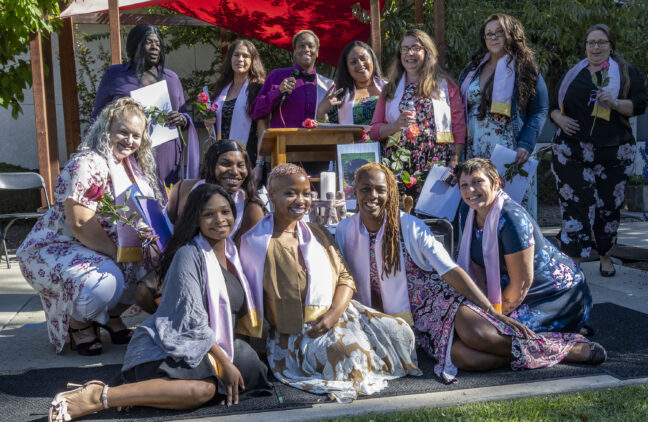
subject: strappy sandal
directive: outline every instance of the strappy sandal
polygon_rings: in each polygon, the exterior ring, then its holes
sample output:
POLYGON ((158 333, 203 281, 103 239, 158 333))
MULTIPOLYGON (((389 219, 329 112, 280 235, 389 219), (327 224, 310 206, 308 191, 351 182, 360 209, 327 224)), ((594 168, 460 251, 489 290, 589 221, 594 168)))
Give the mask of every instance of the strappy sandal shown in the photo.
POLYGON ((594 342, 589 342, 590 350, 590 355, 587 361, 588 365, 598 365, 604 362, 607 358, 607 353, 601 344, 594 342))
MULTIPOLYGON (((83 389, 90 385, 97 385, 104 386, 100 396, 100 399, 104 409, 108 408, 107 396, 108 386, 101 381, 93 380, 81 385, 80 384, 68 383, 66 388, 74 388, 74 390, 60 393, 55 396, 51 404, 49 411, 48 422, 63 422, 72 420, 72 418, 68 412, 68 404, 67 400, 74 395, 83 391, 83 389)), ((95 412, 97 411, 92 411, 75 416, 75 418, 84 416, 95 412)))
POLYGON ((70 340, 70 346, 72 351, 77 351, 78 355, 89 356, 94 356, 98 355, 102 353, 102 344, 98 334, 98 329, 97 324, 93 323, 88 326, 76 329, 69 328, 70 340), (94 327, 95 339, 88 342, 82 343, 77 344, 72 334, 77 333, 88 329, 94 327))
MULTIPOLYGON (((97 324, 102 328, 109 332, 112 344, 128 344, 131 339, 133 334, 133 330, 127 328, 116 331, 108 326, 103 324, 97 324)), ((109 319, 118 319, 122 318, 118 315, 116 316, 110 316, 109 319)))

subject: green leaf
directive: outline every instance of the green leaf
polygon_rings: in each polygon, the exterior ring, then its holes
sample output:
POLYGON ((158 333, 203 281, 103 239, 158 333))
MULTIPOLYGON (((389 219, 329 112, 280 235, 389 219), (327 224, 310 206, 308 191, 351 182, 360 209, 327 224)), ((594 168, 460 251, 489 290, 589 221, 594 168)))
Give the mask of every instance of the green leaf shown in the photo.
POLYGON ((520 168, 519 173, 521 175, 524 177, 528 177, 529 176, 528 172, 523 169, 520 168))
POLYGON ((402 181, 405 183, 410 183, 410 175, 407 171, 403 171, 400 176, 402 181))

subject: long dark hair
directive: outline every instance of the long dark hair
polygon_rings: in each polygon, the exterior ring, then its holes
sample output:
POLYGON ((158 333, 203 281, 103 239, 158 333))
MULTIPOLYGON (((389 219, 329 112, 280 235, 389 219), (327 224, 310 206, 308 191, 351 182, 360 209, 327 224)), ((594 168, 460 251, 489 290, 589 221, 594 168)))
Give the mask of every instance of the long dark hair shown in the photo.
POLYGON ((384 80, 379 62, 372 48, 367 44, 361 41, 352 41, 346 45, 342 51, 338 65, 335 83, 337 89, 342 88, 344 89, 342 96, 355 89, 355 83, 348 70, 347 65, 347 59, 350 52, 354 47, 360 47, 367 51, 370 56, 373 63, 373 71, 372 78, 377 77, 384 80))
POLYGON ((208 183, 217 184, 215 170, 219 157, 224 153, 232 151, 237 151, 243 154, 247 171, 247 175, 241 187, 246 194, 248 201, 256 203, 263 208, 263 203, 259 197, 256 185, 253 179, 252 172, 252 168, 250 160, 246 150, 240 143, 232 140, 221 140, 211 145, 206 153, 200 172, 200 178, 205 180, 208 183))
POLYGON ((141 80, 142 75, 147 70, 145 55, 143 53, 147 37, 152 34, 159 38, 160 46, 159 61, 157 67, 158 71, 157 80, 161 80, 164 73, 165 55, 164 43, 163 38, 159 30, 156 26, 149 24, 138 24, 130 30, 127 38, 126 49, 128 57, 135 69, 138 79, 141 80))
POLYGON ((236 208, 232 199, 225 189, 220 186, 215 184, 205 183, 193 190, 189 195, 180 220, 175 223, 173 235, 170 238, 160 260, 158 270, 160 283, 164 279, 166 274, 177 251, 183 246, 192 240, 199 232, 199 218, 207 203, 214 194, 220 195, 228 201, 234 218, 236 218, 236 208))
MULTIPOLYGON (((497 21, 504 32, 504 48, 506 53, 515 59, 515 71, 518 84, 518 101, 521 109, 525 109, 529 101, 536 93, 536 86, 538 78, 538 68, 533 50, 528 46, 522 23, 517 19, 509 15, 501 13, 496 13, 488 17, 479 31, 479 46, 472 56, 470 68, 472 70, 477 68, 488 51, 485 38, 485 26, 493 21, 497 21)), ((483 120, 492 100, 494 74, 486 83, 479 108, 479 118, 483 120)))
POLYGON ((631 86, 627 62, 616 52, 616 37, 610 28, 604 24, 595 24, 586 31, 583 42, 584 46, 590 33, 596 30, 603 32, 610 43, 610 55, 618 64, 621 77, 623 84, 622 96, 627 97, 631 86))
POLYGON ((251 62, 248 79, 249 79, 247 105, 246 109, 249 115, 251 105, 265 80, 266 72, 257 49, 251 41, 243 39, 237 39, 228 46, 226 57, 223 61, 221 69, 221 74, 215 85, 213 97, 218 96, 226 86, 234 80, 234 71, 232 65, 232 57, 237 47, 244 46, 248 49, 251 57, 251 62))

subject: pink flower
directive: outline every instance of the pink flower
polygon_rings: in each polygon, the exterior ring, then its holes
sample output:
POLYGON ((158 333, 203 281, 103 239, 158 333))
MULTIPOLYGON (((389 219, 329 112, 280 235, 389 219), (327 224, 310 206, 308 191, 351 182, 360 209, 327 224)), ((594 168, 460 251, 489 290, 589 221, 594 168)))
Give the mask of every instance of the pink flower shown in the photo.
POLYGON ((370 141, 371 140, 369 136, 368 136, 366 132, 365 132, 360 139, 360 142, 365 143, 370 141))
POLYGON ((608 61, 604 61, 606 62, 601 63, 600 68, 602 70, 608 70, 610 66, 609 62, 608 61))
POLYGON ((309 118, 307 118, 303 121, 302 126, 305 128, 311 129, 317 127, 318 123, 314 120, 309 118))
POLYGON ((409 188, 410 188, 416 185, 417 181, 417 178, 414 176, 410 176, 410 180, 409 183, 405 183, 406 187, 409 188))
POLYGON ((96 201, 100 200, 103 195, 104 188, 102 185, 98 185, 94 184, 85 192, 84 196, 90 201, 96 201))
POLYGON ((211 111, 214 112, 217 110, 217 105, 216 103, 212 103, 211 107, 210 108, 211 111))
POLYGON ((406 136, 408 139, 412 139, 417 138, 420 134, 420 132, 418 126, 411 125, 413 126, 408 127, 406 131, 406 136))
POLYGON ((198 100, 203 104, 207 104, 209 101, 209 96, 204 92, 202 92, 198 94, 198 100))

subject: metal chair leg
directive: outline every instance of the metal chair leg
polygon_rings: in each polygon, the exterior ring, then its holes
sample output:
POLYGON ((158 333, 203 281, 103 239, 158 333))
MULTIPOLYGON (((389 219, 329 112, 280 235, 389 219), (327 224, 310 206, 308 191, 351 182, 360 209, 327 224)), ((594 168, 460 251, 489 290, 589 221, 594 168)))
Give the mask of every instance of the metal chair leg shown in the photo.
POLYGON ((7 247, 6 242, 5 235, 3 231, 1 225, 0 228, 0 237, 2 237, 2 243, 5 255, 6 262, 9 269, 10 269, 10 265, 9 260, 7 247))

